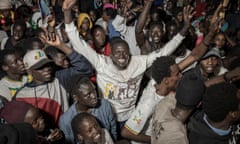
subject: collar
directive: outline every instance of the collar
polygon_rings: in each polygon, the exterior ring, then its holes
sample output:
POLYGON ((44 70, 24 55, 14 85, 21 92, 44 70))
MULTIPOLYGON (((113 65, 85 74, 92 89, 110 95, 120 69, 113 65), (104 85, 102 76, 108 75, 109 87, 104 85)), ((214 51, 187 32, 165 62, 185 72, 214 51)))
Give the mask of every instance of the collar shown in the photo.
POLYGON ((204 113, 203 119, 204 121, 214 132, 215 133, 221 136, 223 136, 228 135, 231 131, 231 126, 228 130, 224 130, 213 127, 207 120, 207 115, 204 113))

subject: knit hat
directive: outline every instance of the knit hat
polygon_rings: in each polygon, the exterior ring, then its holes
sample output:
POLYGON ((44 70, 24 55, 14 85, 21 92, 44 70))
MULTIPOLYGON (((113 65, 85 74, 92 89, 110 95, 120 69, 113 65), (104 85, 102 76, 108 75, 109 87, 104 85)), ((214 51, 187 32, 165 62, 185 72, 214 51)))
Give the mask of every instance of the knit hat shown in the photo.
POLYGON ((103 9, 109 8, 116 9, 114 5, 110 3, 106 3, 105 5, 104 3, 103 9))
MULTIPOLYGON (((91 29, 93 25, 90 17, 87 13, 80 13, 78 17, 77 24, 78 30, 80 30, 80 28, 84 19, 87 18, 89 21, 89 29, 91 29)), ((84 33, 83 35, 85 35, 84 33)))
POLYGON ((44 51, 38 49, 36 50, 32 50, 28 52, 24 55, 23 62, 26 69, 35 69, 39 68, 44 65, 50 62, 52 62, 52 60, 48 59, 48 58, 45 53, 44 51))
POLYGON ((32 105, 25 102, 19 101, 13 101, 6 103, 6 105, 1 109, 0 113, 0 117, 4 119, 7 123, 19 123, 24 122, 25 116, 28 111, 31 107, 33 107, 32 105))
POLYGON ((205 59, 211 56, 215 56, 216 57, 221 58, 219 50, 217 48, 213 48, 209 50, 202 58, 203 59, 205 59))
POLYGON ((9 0, 1 0, 0 3, 0 9, 11 9, 12 7, 11 1, 9 0))
POLYGON ((179 104, 185 106, 189 108, 193 108, 199 103, 203 96, 205 90, 205 86, 203 81, 200 78, 193 74, 186 74, 188 75, 184 75, 180 81, 176 90, 176 96, 177 104, 179 104))

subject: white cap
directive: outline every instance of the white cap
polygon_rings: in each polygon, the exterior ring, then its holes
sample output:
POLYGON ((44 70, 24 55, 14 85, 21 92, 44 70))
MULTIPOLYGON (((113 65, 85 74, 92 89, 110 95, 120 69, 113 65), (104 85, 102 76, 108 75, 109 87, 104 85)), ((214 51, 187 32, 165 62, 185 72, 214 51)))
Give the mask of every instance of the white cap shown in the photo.
POLYGON ((40 50, 32 50, 28 52, 24 55, 23 62, 26 69, 35 69, 39 68, 45 64, 53 61, 49 59, 48 58, 45 53, 44 51, 40 50))

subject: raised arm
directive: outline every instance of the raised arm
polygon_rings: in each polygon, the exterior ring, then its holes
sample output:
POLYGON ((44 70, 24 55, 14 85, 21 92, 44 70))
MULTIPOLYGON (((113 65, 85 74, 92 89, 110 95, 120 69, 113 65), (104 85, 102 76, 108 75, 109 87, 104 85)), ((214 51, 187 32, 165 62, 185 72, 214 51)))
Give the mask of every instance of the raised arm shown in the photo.
POLYGON ((78 32, 76 27, 73 22, 71 12, 71 10, 76 1, 77 0, 64 0, 63 6, 64 16, 64 20, 66 27, 66 31, 68 35, 70 41, 73 46, 73 49, 80 54, 81 54, 86 58, 87 58, 90 63, 97 69, 97 67, 101 67, 99 64, 99 60, 100 62, 103 56, 98 55, 84 40, 80 38, 79 32, 78 32))
POLYGON ((211 41, 217 31, 219 31, 221 21, 222 21, 220 17, 215 18, 214 16, 211 21, 211 24, 209 28, 209 33, 208 33, 200 44, 194 48, 189 56, 183 60, 178 64, 179 68, 181 71, 185 69, 185 68, 189 66, 200 59, 205 53, 207 51, 211 41))
POLYGON ((138 19, 138 22, 137 22, 135 31, 136 39, 138 46, 142 49, 140 50, 145 49, 146 49, 145 45, 146 46, 145 42, 146 44, 146 40, 143 30, 147 19, 147 15, 149 14, 151 6, 152 6, 153 0, 148 0, 148 1, 144 7, 143 11, 140 15, 138 19))
POLYGON ((181 43, 184 38, 184 37, 190 26, 190 22, 192 17, 193 17, 194 13, 193 8, 189 6, 185 6, 183 11, 184 17, 184 25, 180 32, 175 36, 168 42, 167 43, 159 52, 154 52, 148 55, 147 61, 148 67, 151 66, 152 62, 158 57, 163 56, 167 56, 172 54, 177 48, 181 43))
POLYGON ((218 76, 212 78, 205 82, 206 87, 209 87, 216 84, 224 82, 228 82, 233 83, 231 82, 239 81, 240 79, 240 67, 238 67, 233 70, 225 73, 225 74, 218 76))

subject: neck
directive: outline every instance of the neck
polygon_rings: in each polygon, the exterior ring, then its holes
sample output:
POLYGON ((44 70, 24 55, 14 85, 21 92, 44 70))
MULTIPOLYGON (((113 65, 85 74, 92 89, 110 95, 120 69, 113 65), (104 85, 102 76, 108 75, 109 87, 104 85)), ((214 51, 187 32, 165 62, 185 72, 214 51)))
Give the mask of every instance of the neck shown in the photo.
POLYGON ((45 83, 45 82, 33 79, 32 83, 39 85, 37 84, 41 84, 45 83))
POLYGON ((173 116, 175 117, 183 123, 185 123, 192 111, 193 110, 184 110, 177 107, 175 109, 171 109, 173 110, 171 111, 173 116))
POLYGON ((17 81, 21 81, 22 77, 22 74, 9 74, 8 72, 7 77, 7 78, 13 80, 17 81))
POLYGON ((81 103, 77 102, 76 107, 76 109, 78 113, 83 112, 90 112, 91 108, 85 106, 80 104, 81 103))
POLYGON ((207 117, 207 120, 210 125, 215 128, 223 130, 228 130, 230 128, 231 124, 231 122, 229 122, 225 120, 224 120, 220 122, 214 122, 207 117))

